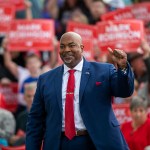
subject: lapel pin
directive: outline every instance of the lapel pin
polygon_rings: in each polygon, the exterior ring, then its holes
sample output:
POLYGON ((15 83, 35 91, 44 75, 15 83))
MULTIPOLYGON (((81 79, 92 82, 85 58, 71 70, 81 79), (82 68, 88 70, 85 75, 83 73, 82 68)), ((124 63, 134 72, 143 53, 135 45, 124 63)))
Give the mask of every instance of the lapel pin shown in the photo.
POLYGON ((91 73, 88 72, 84 73, 89 75, 91 73))

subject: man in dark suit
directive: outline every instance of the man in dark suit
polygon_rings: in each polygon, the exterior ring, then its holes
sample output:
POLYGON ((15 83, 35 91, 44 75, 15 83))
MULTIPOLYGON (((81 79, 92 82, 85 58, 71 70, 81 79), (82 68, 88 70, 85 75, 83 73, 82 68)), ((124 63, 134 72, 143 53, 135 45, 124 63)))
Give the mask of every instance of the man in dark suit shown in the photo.
POLYGON ((134 87, 134 76, 127 60, 127 56, 125 52, 121 50, 113 50, 109 47, 109 51, 112 58, 117 67, 116 69, 114 65, 106 63, 88 62, 83 58, 82 53, 84 47, 80 35, 74 32, 68 32, 63 34, 60 40, 60 56, 64 63, 65 64, 44 74, 39 77, 36 93, 29 116, 27 125, 26 150, 40 150, 42 142, 43 140, 43 150, 128 150, 128 147, 120 130, 118 121, 117 120, 112 109, 111 102, 111 96, 122 97, 128 97, 133 93, 134 87))

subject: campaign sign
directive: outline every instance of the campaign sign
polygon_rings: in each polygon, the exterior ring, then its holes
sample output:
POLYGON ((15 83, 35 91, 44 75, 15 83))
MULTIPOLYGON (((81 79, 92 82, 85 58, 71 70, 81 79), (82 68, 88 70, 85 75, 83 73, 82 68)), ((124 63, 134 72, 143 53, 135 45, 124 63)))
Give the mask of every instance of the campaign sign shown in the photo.
POLYGON ((84 49, 83 53, 84 57, 88 60, 93 60, 93 46, 94 42, 93 44, 94 40, 94 27, 90 25, 79 23, 73 22, 69 21, 71 22, 68 22, 67 27, 67 31, 72 31, 78 33, 82 38, 83 43, 84 47, 84 49))
POLYGON ((113 104, 112 107, 113 105, 113 110, 116 116, 116 117, 120 124, 122 124, 126 122, 131 121, 132 118, 131 117, 130 113, 129 104, 113 104))
POLYGON ((131 7, 131 11, 135 19, 141 20, 145 22, 143 23, 147 24, 149 21, 150 23, 150 2, 144 2, 146 3, 142 3, 136 4, 131 7))
POLYGON ((112 20, 118 20, 129 19, 133 19, 134 17, 134 16, 131 11, 131 7, 127 6, 129 7, 126 7, 122 9, 118 9, 114 11, 110 12, 107 13, 101 16, 101 18, 103 21, 112 20))
POLYGON ((5 108, 10 111, 13 112, 15 112, 17 108, 18 104, 18 84, 16 83, 11 83, 7 85, 0 85, 0 94, 1 92, 4 96, 5 100, 5 108))
POLYGON ((5 36, 7 33, 9 29, 10 25, 10 24, 14 18, 15 16, 15 8, 13 6, 2 4, 0 4, 0 36, 5 36))
POLYGON ((146 3, 133 4, 135 5, 128 6, 122 9, 118 9, 114 11, 107 13, 101 16, 101 18, 103 21, 110 20, 116 20, 131 19, 136 19, 144 21, 144 22, 146 25, 149 21, 150 23, 150 3, 148 2, 144 2, 146 3))
POLYGON ((0 0, 0 4, 9 4, 11 6, 15 6, 16 10, 20 11, 21 10, 25 9, 25 7, 24 0, 0 0))
POLYGON ((121 21, 113 21, 101 22, 97 24, 98 42, 98 44, 101 49, 102 50, 106 51, 108 47, 111 47, 113 49, 122 49, 128 53, 133 52, 137 52, 137 50, 140 46, 141 42, 144 37, 144 29, 143 22, 138 20, 123 20, 121 21))
POLYGON ((54 21, 52 20, 44 20, 40 19, 42 20, 16 20, 11 23, 10 30, 8 34, 8 50, 13 51, 26 51, 31 49, 42 50, 40 51, 50 50, 54 50, 54 43, 53 45, 54 37, 54 21))

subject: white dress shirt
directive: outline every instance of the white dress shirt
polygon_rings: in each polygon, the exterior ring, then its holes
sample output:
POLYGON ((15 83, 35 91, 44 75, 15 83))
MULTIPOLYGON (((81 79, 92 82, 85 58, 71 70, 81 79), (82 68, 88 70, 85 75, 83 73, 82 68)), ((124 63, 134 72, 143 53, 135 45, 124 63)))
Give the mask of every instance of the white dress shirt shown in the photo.
MULTIPOLYGON (((80 83, 82 70, 83 64, 83 57, 82 59, 78 65, 73 68, 75 70, 76 70, 74 74, 75 78, 75 83, 74 100, 74 112, 75 126, 76 130, 85 130, 86 128, 81 117, 80 111, 79 108, 79 95, 80 83)), ((69 74, 68 70, 70 70, 70 68, 68 68, 64 63, 63 83, 62 81, 62 100, 63 112, 62 127, 62 131, 64 131, 65 125, 65 107, 66 93, 68 80, 69 74)))

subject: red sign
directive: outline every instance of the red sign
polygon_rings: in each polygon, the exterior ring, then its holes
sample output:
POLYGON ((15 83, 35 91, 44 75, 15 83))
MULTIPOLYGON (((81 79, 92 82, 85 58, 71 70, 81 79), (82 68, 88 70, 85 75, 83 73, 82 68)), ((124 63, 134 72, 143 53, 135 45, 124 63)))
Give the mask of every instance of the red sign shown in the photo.
POLYGON ((107 13, 103 15, 102 15, 101 19, 106 21, 107 20, 116 20, 131 19, 136 19, 143 20, 146 25, 150 20, 150 3, 146 2, 148 3, 144 2, 146 3, 141 3, 132 5, 124 8, 122 9, 118 9, 109 13, 107 13))
POLYGON ((142 21, 134 20, 124 20, 120 21, 115 21, 101 22, 97 24, 98 44, 101 49, 102 50, 106 51, 108 47, 112 47, 110 48, 114 49, 116 48, 125 50, 127 53, 130 52, 136 52, 139 47, 140 47, 141 41, 144 37, 144 30, 143 23, 142 21))
POLYGON ((10 23, 11 23, 15 16, 15 8, 9 5, 0 4, 0 36, 2 36, 6 35, 6 34, 8 31, 10 27, 10 23))
POLYGON ((147 2, 143 3, 136 4, 131 7, 131 11, 135 19, 143 20, 146 25, 150 20, 150 3, 149 2, 145 3, 147 2))
POLYGON ((107 13, 101 16, 101 18, 103 21, 110 20, 118 20, 129 19, 133 19, 134 17, 132 13, 131 12, 131 7, 126 7, 122 9, 118 9, 114 11, 110 12, 107 13))
POLYGON ((83 24, 74 22, 69 22, 67 25, 67 31, 72 31, 78 33, 80 35, 81 35, 83 41, 84 49, 83 53, 84 57, 88 60, 93 60, 93 46, 94 42, 93 44, 94 40, 94 27, 90 25, 83 24))
POLYGON ((24 0, 0 0, 0 3, 3 4, 4 3, 5 4, 9 4, 11 7, 12 5, 16 7, 16 10, 21 10, 25 9, 25 7, 24 0))
POLYGON ((129 104, 113 104, 113 109, 118 121, 119 121, 120 124, 122 124, 126 122, 131 121, 131 117, 130 113, 129 104))
POLYGON ((8 42, 9 40, 8 46, 8 50, 13 51, 26 51, 31 49, 42 50, 40 51, 49 50, 54 50, 54 46, 53 42, 54 38, 54 24, 53 20, 16 20, 12 22, 8 36, 8 42))
POLYGON ((15 112, 18 105, 18 84, 16 83, 12 83, 8 85, 0 85, 0 93, 2 93, 4 95, 5 99, 5 108, 10 111, 13 112, 15 112))

